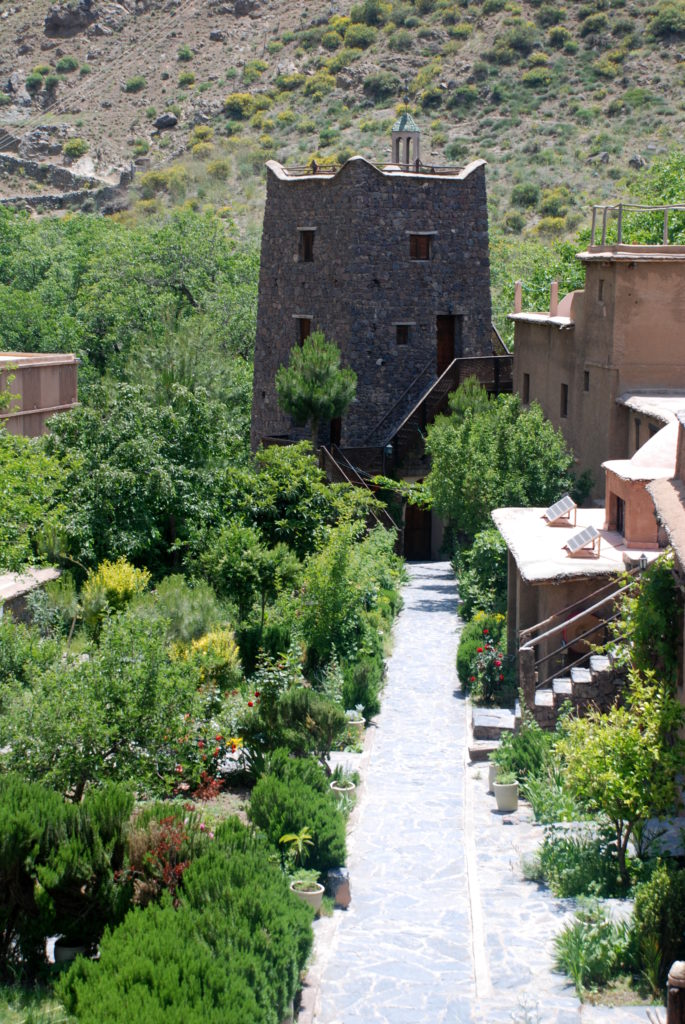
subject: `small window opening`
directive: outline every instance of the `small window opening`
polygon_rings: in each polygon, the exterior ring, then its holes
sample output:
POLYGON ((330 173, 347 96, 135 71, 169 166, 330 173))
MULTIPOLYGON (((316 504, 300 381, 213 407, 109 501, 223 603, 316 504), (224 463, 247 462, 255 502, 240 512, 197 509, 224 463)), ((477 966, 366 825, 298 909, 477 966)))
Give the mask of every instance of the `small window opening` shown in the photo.
POLYGON ((431 236, 426 235, 410 234, 410 259, 415 260, 421 260, 425 261, 430 260, 431 236))
POLYGON ((310 318, 304 317, 296 317, 297 331, 297 343, 301 346, 311 333, 311 328, 312 322, 310 318))
POLYGON ((523 394, 522 396, 523 404, 528 405, 530 402, 530 373, 523 373, 523 394))
POLYGON ((604 279, 599 279, 598 284, 598 301, 603 303, 604 299, 604 279))
POLYGON ((585 392, 589 392, 590 388, 590 373, 586 370, 584 373, 583 386, 585 392))
POLYGON ((635 436, 635 448, 636 450, 640 448, 640 434, 641 420, 636 418, 634 422, 635 436))
POLYGON ((315 232, 312 230, 299 230, 299 257, 301 262, 313 262, 313 255, 315 232))
POLYGON ((560 393, 560 414, 561 418, 567 418, 568 414, 568 385, 562 382, 560 393))
POLYGON ((650 438, 654 436, 662 428, 652 423, 648 423, 649 435, 650 438))
POLYGON ((397 345, 409 345, 410 326, 409 324, 396 324, 396 341, 397 345))

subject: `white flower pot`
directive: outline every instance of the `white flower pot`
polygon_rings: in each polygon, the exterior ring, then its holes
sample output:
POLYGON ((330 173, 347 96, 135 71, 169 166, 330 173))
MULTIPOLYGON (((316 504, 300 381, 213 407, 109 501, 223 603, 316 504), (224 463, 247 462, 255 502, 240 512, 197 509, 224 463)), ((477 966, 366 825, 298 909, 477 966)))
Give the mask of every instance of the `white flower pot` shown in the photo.
POLYGON ((500 769, 498 765, 494 762, 489 762, 488 769, 488 792, 491 793, 493 792, 493 786, 495 782, 500 769))
POLYGON ((317 912, 319 911, 321 906, 324 892, 324 886, 319 883, 304 883, 295 881, 290 883, 290 890, 299 898, 305 902, 317 912))
POLYGON ((350 797, 354 792, 356 788, 355 784, 351 782, 341 783, 334 780, 330 784, 331 791, 339 798, 350 797))
POLYGON ((59 939, 55 944, 54 949, 54 959, 55 963, 64 963, 74 961, 78 955, 85 955, 86 951, 86 946, 81 945, 77 946, 64 945, 59 939))
POLYGON ((495 796, 498 810, 502 812, 515 812, 518 808, 518 782, 503 784, 494 781, 493 788, 495 796))

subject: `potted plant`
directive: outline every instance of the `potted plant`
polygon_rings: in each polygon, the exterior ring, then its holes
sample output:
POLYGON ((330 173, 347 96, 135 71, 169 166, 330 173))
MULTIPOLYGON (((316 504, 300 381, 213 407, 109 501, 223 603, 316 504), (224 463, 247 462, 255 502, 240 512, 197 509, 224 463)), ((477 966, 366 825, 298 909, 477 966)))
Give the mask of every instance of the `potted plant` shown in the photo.
POLYGON ((324 891, 324 886, 318 881, 319 873, 314 869, 309 870, 301 869, 296 872, 290 883, 290 890, 300 899, 305 902, 310 906, 318 913, 321 907, 324 891))
POLYGON ((364 709, 364 704, 358 704, 352 709, 348 709, 345 713, 347 721, 347 725, 353 735, 356 735, 359 740, 363 740, 365 725, 365 721, 363 713, 364 709))
POLYGON ((311 833, 308 827, 304 826, 298 833, 287 833, 280 837, 279 842, 283 847, 287 847, 286 860, 298 867, 291 875, 290 888, 292 892, 318 912, 321 906, 324 890, 324 886, 318 882, 319 873, 315 870, 308 870, 303 867, 304 862, 308 858, 310 849, 314 845, 311 833))
POLYGON ((355 790, 358 777, 356 772, 354 778, 344 774, 342 767, 339 764, 334 771, 332 778, 329 784, 331 791, 341 800, 351 797, 355 790))
POLYGON ((493 789, 497 804, 497 809, 502 812, 512 812, 518 810, 518 782, 513 773, 507 772, 500 772, 496 780, 493 784, 493 789))

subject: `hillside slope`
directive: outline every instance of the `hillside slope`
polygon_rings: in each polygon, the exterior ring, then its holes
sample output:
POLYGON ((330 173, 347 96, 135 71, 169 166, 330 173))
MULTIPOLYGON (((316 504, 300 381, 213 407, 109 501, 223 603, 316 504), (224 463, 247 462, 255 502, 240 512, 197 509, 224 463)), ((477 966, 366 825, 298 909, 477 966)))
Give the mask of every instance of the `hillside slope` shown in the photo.
MULTIPOLYGON (((389 157, 389 129, 406 84, 413 112, 422 129, 424 161, 461 164, 478 155, 488 160, 492 218, 514 233, 528 227, 552 234, 567 234, 586 221, 586 206, 623 191, 623 176, 683 138, 685 116, 685 0, 596 0, 590 3, 530 0, 370 0, 354 5, 348 0, 80 0, 23 0, 0 8, 0 151, 13 148, 16 157, 69 164, 82 174, 115 181, 119 170, 136 158, 141 212, 184 199, 225 209, 244 226, 258 228, 263 200, 263 163, 270 157, 300 165, 313 157, 335 162, 356 151, 377 160, 389 157), (178 121, 173 128, 154 127, 165 112, 178 121), (163 174, 144 173, 161 166, 163 174)), ((45 188, 15 162, 4 162, 3 196, 30 195, 45 188)))

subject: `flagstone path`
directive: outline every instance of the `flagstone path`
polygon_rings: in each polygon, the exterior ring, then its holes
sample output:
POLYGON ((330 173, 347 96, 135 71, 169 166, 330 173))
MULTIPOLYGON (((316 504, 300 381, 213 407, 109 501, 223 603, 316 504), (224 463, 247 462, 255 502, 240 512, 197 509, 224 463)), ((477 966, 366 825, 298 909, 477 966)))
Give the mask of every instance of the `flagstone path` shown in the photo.
POLYGON ((410 581, 403 591, 404 607, 397 622, 381 712, 370 729, 360 767, 363 782, 350 826, 348 864, 353 892, 350 908, 316 922, 315 957, 297 1024, 567 1024, 615 1024, 647 1020, 645 1008, 582 1008, 565 978, 551 971, 551 939, 573 907, 521 878, 520 855, 534 848, 541 835, 524 809, 506 818, 495 811, 494 799, 486 794, 486 768, 467 764, 467 706, 459 690, 455 666, 459 630, 456 583, 448 563, 416 563, 409 566, 410 581))

